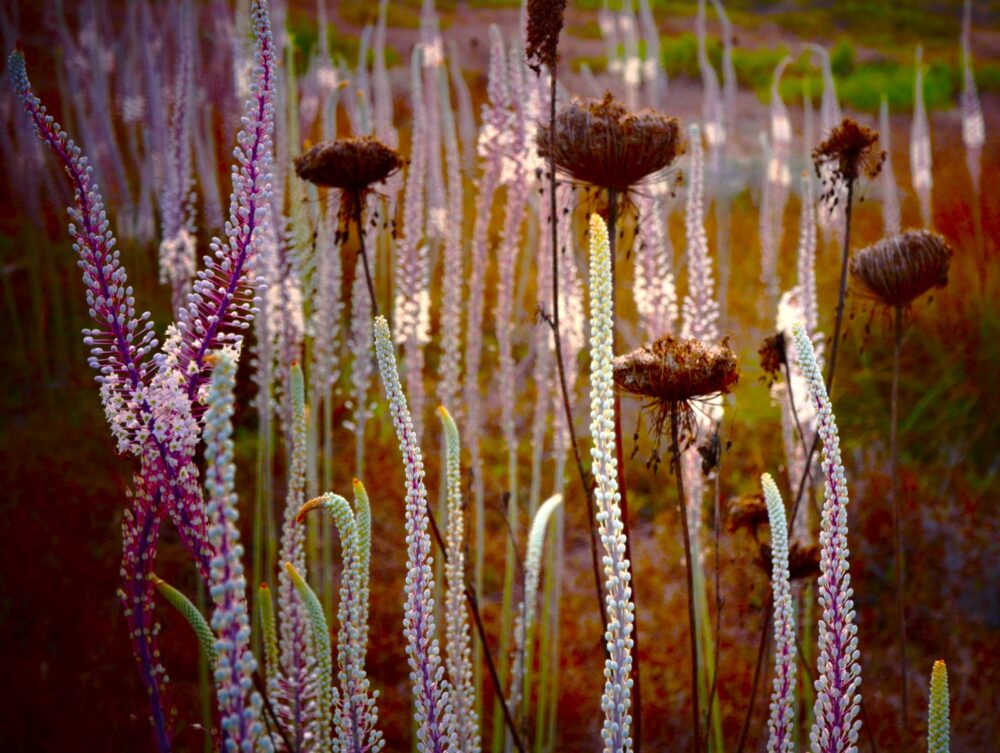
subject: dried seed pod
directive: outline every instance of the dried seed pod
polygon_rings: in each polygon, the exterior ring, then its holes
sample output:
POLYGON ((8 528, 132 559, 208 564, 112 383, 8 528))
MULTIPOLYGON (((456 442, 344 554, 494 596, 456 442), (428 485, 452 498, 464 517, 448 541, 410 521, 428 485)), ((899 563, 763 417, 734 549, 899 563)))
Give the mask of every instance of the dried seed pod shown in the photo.
POLYGON ((537 73, 543 65, 554 71, 558 57, 557 52, 559 36, 562 29, 566 0, 528 0, 527 7, 528 18, 525 54, 530 67, 537 73))
POLYGON ((373 185, 383 181, 402 166, 403 162, 397 152, 371 136, 342 138, 321 142, 294 159, 295 172, 299 177, 322 187, 337 188, 350 192, 364 191, 373 185))
POLYGON ((851 261, 850 270, 852 277, 863 291, 884 305, 892 307, 906 306, 932 288, 943 287, 947 284, 950 260, 954 252, 942 236, 926 230, 910 230, 900 234, 888 237, 859 251, 851 261))
POLYGON ((875 178, 880 172, 887 153, 877 147, 879 136, 878 132, 863 126, 852 119, 846 117, 812 153, 812 157, 818 176, 821 176, 821 166, 828 164, 833 166, 833 180, 847 184, 854 181, 863 175, 871 179, 875 178))
POLYGON ((547 159, 552 155, 557 167, 577 181, 606 189, 624 192, 668 167, 684 152, 683 136, 677 119, 649 109, 633 113, 607 93, 603 99, 575 99, 557 114, 554 137, 550 139, 549 128, 539 129, 537 139, 539 155, 547 159))
POLYGON ((779 379, 782 367, 787 363, 787 357, 784 333, 780 332, 772 336, 765 338, 758 351, 762 370, 771 384, 779 379))
POLYGON ((374 137, 364 136, 342 138, 321 142, 294 159, 295 172, 302 179, 322 187, 340 189, 342 193, 340 213, 342 223, 353 217, 358 207, 362 206, 365 195, 376 184, 383 182, 403 166, 404 162, 397 152, 374 137))
POLYGON ((682 403, 696 398, 728 393, 738 380, 739 370, 735 354, 725 341, 719 345, 707 345, 694 338, 680 339, 668 334, 659 338, 650 346, 644 346, 627 354, 616 357, 614 361, 614 381, 619 390, 635 396, 651 398, 661 403, 682 403))
POLYGON ((734 532, 742 528, 748 528, 755 536, 758 526, 768 523, 768 514, 766 505, 762 494, 758 493, 731 499, 728 504, 727 515, 727 528, 728 532, 734 532))
MULTIPOLYGON (((815 579, 821 574, 820 561, 820 551, 818 543, 803 544, 798 542, 791 542, 789 549, 789 577, 791 581, 811 579, 815 579)), ((761 544, 758 563, 766 573, 770 573, 772 566, 772 551, 770 546, 766 544, 761 544)))

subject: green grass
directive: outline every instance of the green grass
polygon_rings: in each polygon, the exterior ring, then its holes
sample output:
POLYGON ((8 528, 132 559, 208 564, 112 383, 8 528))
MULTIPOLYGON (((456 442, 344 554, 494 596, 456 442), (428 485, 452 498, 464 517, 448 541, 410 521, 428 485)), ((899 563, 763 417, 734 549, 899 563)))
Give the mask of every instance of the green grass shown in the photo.
MULTIPOLYGON (((837 84, 838 97, 843 105, 852 110, 877 113, 883 93, 887 96, 891 110, 912 110, 914 103, 914 68, 909 53, 902 59, 883 57, 859 62, 854 46, 842 39, 830 52, 831 65, 837 84)), ((754 90, 763 102, 769 102, 771 84, 775 68, 789 50, 785 45, 776 47, 733 48, 733 60, 739 87, 754 90)), ((955 105, 961 90, 961 71, 957 62, 937 58, 925 66, 924 97, 928 109, 947 109, 955 105)), ((791 104, 801 104, 806 88, 815 97, 823 88, 821 72, 815 63, 815 56, 803 51, 785 69, 780 88, 782 99, 791 104)), ((661 62, 668 76, 700 80, 697 56, 697 37, 691 33, 682 33, 661 41, 661 62)), ((981 93, 1000 92, 1000 64, 991 62, 976 67, 977 85, 981 93)), ((597 74, 607 69, 607 60, 604 55, 575 58, 570 64, 578 72, 584 62, 597 74)), ((721 44, 717 38, 711 37, 707 40, 707 54, 716 71, 721 71, 721 44)))

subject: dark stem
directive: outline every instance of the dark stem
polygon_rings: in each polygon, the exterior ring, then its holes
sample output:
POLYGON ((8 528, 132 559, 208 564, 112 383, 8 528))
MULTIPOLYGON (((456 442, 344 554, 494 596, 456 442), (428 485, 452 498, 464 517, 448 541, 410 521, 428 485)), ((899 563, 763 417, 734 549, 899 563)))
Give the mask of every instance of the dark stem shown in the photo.
POLYGON ((365 246, 364 235, 362 220, 362 196, 351 197, 353 204, 353 218, 358 232, 359 250, 358 252, 362 259, 366 282, 370 297, 373 317, 379 316, 379 310, 375 293, 373 281, 365 246))
POLYGON ((893 376, 892 380, 890 441, 891 447, 891 462, 890 466, 892 513, 895 549, 896 577, 896 594, 898 621, 898 632, 901 678, 901 698, 902 702, 900 715, 902 747, 906 748, 908 735, 907 712, 908 707, 907 696, 906 619, 904 597, 904 560, 899 493, 898 468, 898 393, 902 336, 903 330, 903 311, 901 306, 896 306, 894 320, 893 376))
POLYGON ((678 495, 678 506, 682 527, 686 563, 687 601, 692 658, 691 669, 691 684, 693 711, 694 753, 700 753, 701 749, 700 723, 701 723, 698 692, 698 660, 697 635, 694 602, 693 567, 690 537, 687 514, 687 508, 681 469, 678 433, 678 407, 675 402, 671 407, 671 444, 672 464, 676 479, 678 495))
MULTIPOLYGON (((559 319, 558 227, 554 152, 550 149, 549 162, 550 192, 549 197, 551 227, 552 307, 553 314, 549 322, 553 333, 557 368, 566 423, 580 482, 585 496, 588 512, 588 524, 592 566, 595 583, 595 594, 598 602, 602 628, 608 623, 597 543, 597 534, 593 525, 596 515, 592 486, 584 466, 577 440, 564 365, 559 319)), ((550 70, 549 138, 551 144, 555 144, 556 82, 556 70, 554 64, 550 70)))
MULTIPOLYGON (((498 704, 502 709, 506 726, 509 731, 516 749, 521 753, 525 753, 525 749, 510 710, 506 702, 506 697, 490 651, 488 641, 482 621, 478 606, 478 602, 474 588, 466 582, 464 590, 466 600, 473 617, 481 643, 498 704)), ((447 549, 433 513, 428 506, 427 513, 433 535, 440 549, 443 563, 447 565, 448 559, 447 549)))
POLYGON ((720 496, 721 458, 716 469, 714 497, 714 576, 716 616, 715 623, 714 650, 714 662, 708 702, 706 725, 706 735, 710 735, 718 679, 720 660, 721 630, 721 617, 723 605, 721 594, 720 551, 720 496))
POLYGON ((770 625, 773 605, 770 594, 768 594, 767 603, 764 614, 756 664, 753 677, 747 710, 743 722, 737 749, 737 753, 743 753, 754 709, 757 690, 764 656, 767 650, 770 625))
MULTIPOLYGON (((614 423, 618 489, 620 497, 621 518, 625 540, 625 557, 630 562, 633 582, 635 582, 635 564, 632 557, 631 538, 625 469, 624 447, 621 424, 621 410, 620 399, 617 392, 614 397, 614 423)), ((615 257, 618 213, 618 190, 609 187, 608 231, 611 266, 612 288, 612 353, 617 349, 617 316, 615 276, 615 257)), ((634 697, 633 714, 633 736, 634 750, 638 753, 641 747, 641 679, 638 619, 636 614, 633 619, 633 631, 631 636, 633 641, 633 693, 634 697)))
POLYGON ((277 731, 285 745, 285 750, 294 752, 295 748, 291 743, 277 717, 267 693, 266 685, 258 671, 254 671, 252 676, 255 688, 261 696, 263 703, 265 724, 268 736, 274 746, 273 733, 271 729, 272 724, 277 731))
POLYGON ((827 394, 832 395, 833 380, 841 333, 846 295, 851 226, 854 181, 850 179, 847 183, 847 193, 845 213, 845 230, 842 253, 842 260, 838 302, 832 343, 826 381, 827 394))

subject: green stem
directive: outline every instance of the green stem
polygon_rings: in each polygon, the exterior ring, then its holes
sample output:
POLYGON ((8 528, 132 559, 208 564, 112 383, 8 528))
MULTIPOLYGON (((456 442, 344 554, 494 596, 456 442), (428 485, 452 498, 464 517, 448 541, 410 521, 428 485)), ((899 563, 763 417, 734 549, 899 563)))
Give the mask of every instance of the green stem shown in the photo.
POLYGON ((691 690, 693 710, 692 716, 694 739, 694 753, 701 753, 701 720, 699 702, 698 632, 695 611, 695 595, 691 540, 688 522, 686 501, 681 468, 678 429, 679 418, 678 407, 675 402, 671 407, 671 442, 672 464, 676 479, 678 495, 678 505, 681 521, 686 562, 687 594, 687 601, 692 659, 691 672, 691 690))

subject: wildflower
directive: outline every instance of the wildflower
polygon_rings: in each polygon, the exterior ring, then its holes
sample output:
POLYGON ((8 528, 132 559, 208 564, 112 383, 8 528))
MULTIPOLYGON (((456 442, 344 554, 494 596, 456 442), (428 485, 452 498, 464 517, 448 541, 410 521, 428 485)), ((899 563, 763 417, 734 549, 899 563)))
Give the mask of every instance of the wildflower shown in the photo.
POLYGON ((783 503, 779 492, 770 475, 766 473, 760 477, 768 511, 774 555, 771 580, 774 606, 775 672, 768 725, 769 730, 768 753, 792 753, 794 749, 793 735, 795 696, 795 662, 796 652, 793 607, 789 579, 789 559, 788 532, 783 503))
POLYGON ((557 114, 554 132, 551 138, 548 129, 539 130, 537 138, 539 155, 545 158, 553 156, 557 167, 578 181, 614 191, 626 192, 633 186, 669 167, 684 150, 682 133, 677 119, 649 109, 632 114, 608 92, 603 99, 575 100, 557 114))
POLYGON ((950 748, 949 695, 947 668, 943 660, 936 660, 933 666, 930 687, 930 695, 928 713, 928 753, 948 753, 950 748))
POLYGON ((942 236, 927 230, 911 230, 886 238, 858 252, 850 264, 850 273, 863 290, 884 305, 893 307, 906 306, 932 288, 943 287, 947 284, 949 266, 953 251, 942 236))

